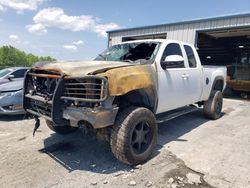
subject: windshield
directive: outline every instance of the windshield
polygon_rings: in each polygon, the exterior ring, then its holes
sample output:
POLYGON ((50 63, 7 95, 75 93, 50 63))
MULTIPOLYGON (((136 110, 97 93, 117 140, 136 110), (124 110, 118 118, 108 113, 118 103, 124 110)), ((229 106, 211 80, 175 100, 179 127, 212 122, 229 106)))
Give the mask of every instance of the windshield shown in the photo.
POLYGON ((140 60, 154 60, 155 57, 157 53, 160 43, 158 42, 143 42, 139 43, 128 43, 120 44, 112 46, 102 53, 97 56, 94 60, 105 61, 126 61, 130 62, 140 60))
POLYGON ((3 69, 1 70, 0 71, 0 78, 10 73, 11 72, 13 71, 10 69, 3 69))

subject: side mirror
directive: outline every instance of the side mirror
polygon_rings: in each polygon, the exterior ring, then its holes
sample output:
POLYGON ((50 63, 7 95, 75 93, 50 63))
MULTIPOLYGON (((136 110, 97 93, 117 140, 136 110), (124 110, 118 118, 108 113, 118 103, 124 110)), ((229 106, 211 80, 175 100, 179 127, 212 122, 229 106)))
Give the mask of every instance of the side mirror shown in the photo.
POLYGON ((163 69, 172 68, 184 68, 184 58, 182 56, 178 55, 170 55, 168 56, 167 56, 163 62, 161 62, 162 67, 163 69))
POLYGON ((13 81, 12 80, 14 77, 14 75, 8 75, 7 78, 9 81, 13 81))

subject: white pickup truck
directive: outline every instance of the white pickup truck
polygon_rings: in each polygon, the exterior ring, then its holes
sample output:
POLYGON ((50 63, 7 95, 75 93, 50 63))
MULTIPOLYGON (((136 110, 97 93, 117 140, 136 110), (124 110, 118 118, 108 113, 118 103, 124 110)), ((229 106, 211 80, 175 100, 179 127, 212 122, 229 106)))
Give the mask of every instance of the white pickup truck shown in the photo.
POLYGON ((110 141, 112 151, 119 160, 128 164, 136 164, 141 163, 149 159, 157 140, 157 123, 169 119, 166 112, 177 112, 192 104, 203 106, 205 117, 215 120, 219 118, 221 114, 223 99, 222 93, 226 85, 226 67, 203 67, 196 50, 192 45, 183 42, 170 40, 141 40, 122 43, 113 46, 97 56, 93 61, 67 62, 57 62, 34 67, 26 74, 24 85, 24 107, 27 112, 33 114, 36 120, 35 131, 39 125, 39 117, 44 117, 49 128, 60 134, 66 134, 83 127, 94 131, 98 137, 102 136, 110 141))

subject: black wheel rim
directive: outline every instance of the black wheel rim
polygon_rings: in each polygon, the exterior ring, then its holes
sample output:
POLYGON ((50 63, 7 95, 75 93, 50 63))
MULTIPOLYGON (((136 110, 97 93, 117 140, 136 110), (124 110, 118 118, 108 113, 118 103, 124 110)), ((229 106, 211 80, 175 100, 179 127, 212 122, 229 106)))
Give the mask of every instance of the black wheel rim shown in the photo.
POLYGON ((139 122, 134 128, 132 132, 131 141, 131 145, 132 149, 135 154, 141 154, 145 152, 151 144, 153 135, 152 134, 152 129, 148 124, 147 122, 139 122))
POLYGON ((215 110, 216 114, 220 114, 222 109, 222 98, 218 97, 217 97, 215 103, 215 110))

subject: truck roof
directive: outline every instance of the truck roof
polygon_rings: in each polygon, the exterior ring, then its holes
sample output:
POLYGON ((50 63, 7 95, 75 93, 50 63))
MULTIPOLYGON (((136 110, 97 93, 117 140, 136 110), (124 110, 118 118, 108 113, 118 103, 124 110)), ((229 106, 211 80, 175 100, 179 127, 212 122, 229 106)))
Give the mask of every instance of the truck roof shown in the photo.
POLYGON ((192 46, 194 45, 185 42, 176 40, 164 39, 143 39, 141 40, 136 40, 128 41, 119 43, 117 44, 132 43, 149 42, 161 42, 159 43, 168 42, 172 42, 180 44, 186 44, 192 46))

